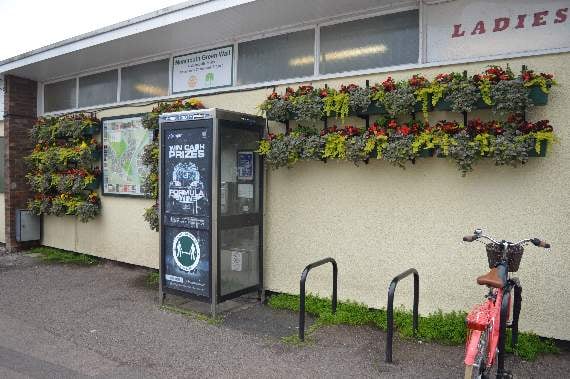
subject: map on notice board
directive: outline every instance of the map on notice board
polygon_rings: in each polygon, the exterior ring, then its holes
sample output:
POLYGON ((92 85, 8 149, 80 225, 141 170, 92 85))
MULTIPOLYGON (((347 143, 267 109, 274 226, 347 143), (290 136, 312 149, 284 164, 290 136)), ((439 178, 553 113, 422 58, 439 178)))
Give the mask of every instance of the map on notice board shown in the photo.
POLYGON ((144 196, 144 192, 142 186, 144 179, 148 172, 147 168, 142 162, 142 156, 145 146, 152 142, 152 131, 144 128, 142 124, 142 117, 138 116, 136 117, 129 117, 103 120, 103 135, 102 139, 103 147, 103 194, 144 196))

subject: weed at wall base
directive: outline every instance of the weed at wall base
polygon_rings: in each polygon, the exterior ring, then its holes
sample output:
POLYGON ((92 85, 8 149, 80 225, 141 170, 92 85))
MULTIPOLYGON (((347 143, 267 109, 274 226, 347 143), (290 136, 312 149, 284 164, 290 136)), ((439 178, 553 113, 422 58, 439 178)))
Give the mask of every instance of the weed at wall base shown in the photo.
MULTIPOLYGON (((317 318, 316 323, 320 325, 332 325, 343 324, 356 326, 365 325, 371 325, 381 330, 387 330, 387 315, 385 309, 371 309, 364 305, 354 302, 339 302, 337 306, 337 312, 332 315, 331 306, 331 300, 309 295, 306 298, 306 311, 317 318)), ((465 345, 467 331, 465 322, 466 312, 454 312, 446 313, 439 311, 424 316, 420 316, 417 340, 435 342, 448 345, 465 345)), ((542 339, 534 333, 519 333, 519 340, 514 353, 522 359, 527 360, 535 360, 539 354, 548 353, 558 353, 559 350, 551 339, 542 339)), ((403 309, 396 309, 394 313, 394 325, 400 336, 407 338, 413 338, 412 313, 403 309)), ((299 312, 299 296, 287 294, 275 294, 268 299, 268 305, 273 308, 299 312)), ((507 333, 507 351, 510 351, 510 333, 507 333)))
POLYGON ((48 247, 42 246, 40 247, 32 248, 29 253, 35 254, 39 254, 42 260, 49 263, 72 264, 89 266, 98 264, 102 261, 96 257, 84 254, 64 250, 48 247))

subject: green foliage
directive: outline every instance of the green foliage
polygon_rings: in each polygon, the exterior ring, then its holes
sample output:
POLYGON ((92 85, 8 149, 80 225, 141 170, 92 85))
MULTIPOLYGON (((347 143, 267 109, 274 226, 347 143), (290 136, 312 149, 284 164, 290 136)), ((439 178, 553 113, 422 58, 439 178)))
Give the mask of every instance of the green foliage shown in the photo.
POLYGON ((544 74, 546 73, 535 74, 533 70, 523 70, 521 74, 522 79, 525 87, 530 88, 537 86, 540 88, 543 93, 548 94, 552 86, 557 84, 554 79, 552 74, 544 74))
POLYGON ((146 282, 147 286, 152 287, 158 287, 160 279, 160 275, 158 271, 152 271, 147 275, 146 282))
POLYGON ((490 94, 493 105, 492 107, 494 112, 502 114, 520 113, 534 105, 529 97, 528 91, 520 80, 503 80, 493 85, 490 90, 490 94))
POLYGON ((527 138, 533 138, 535 141, 534 147, 537 154, 541 154, 541 146, 542 146, 541 142, 546 141, 548 147, 552 144, 557 141, 555 136, 553 132, 549 131, 539 131, 535 132, 529 133, 527 138))
POLYGON ((344 92, 340 92, 330 88, 327 92, 327 96, 323 100, 323 112, 328 118, 333 114, 343 122, 348 115, 350 110, 350 98, 348 93, 344 92))
POLYGON ((466 131, 464 130, 454 136, 455 143, 449 147, 450 156, 455 160, 458 168, 463 176, 472 171, 474 162, 480 158, 479 149, 478 145, 472 141, 466 131))
POLYGON ((520 164, 524 164, 529 160, 528 152, 534 147, 534 143, 533 139, 523 138, 513 131, 510 131, 503 135, 497 136, 494 140, 492 148, 493 152, 493 158, 496 165, 508 165, 512 167, 516 167, 520 164))
MULTIPOLYGON (((422 111, 424 119, 428 120, 429 116, 430 97, 431 97, 435 88, 442 89, 442 92, 437 94, 441 97, 443 94, 443 87, 435 83, 438 87, 433 87, 421 88, 416 90, 415 94, 418 102, 421 102, 422 106, 422 111)), ((439 101, 439 97, 436 102, 439 101)))
POLYGON ((392 91, 384 93, 382 104, 389 115, 393 117, 404 114, 406 115, 410 114, 414 111, 417 100, 414 94, 414 89, 410 87, 407 83, 403 82, 404 83, 398 83, 398 87, 392 91))
POLYGON ((53 263, 70 264, 85 265, 87 266, 92 265, 96 265, 100 263, 100 259, 92 256, 64 250, 48 247, 43 246, 39 247, 33 248, 29 251, 32 253, 41 255, 41 259, 46 262, 53 263))
POLYGON ((325 144, 324 149, 323 158, 331 158, 346 159, 346 147, 345 142, 347 137, 342 135, 338 133, 330 133, 325 136, 325 144))
POLYGON ((147 176, 143 178, 142 188, 148 198, 154 199, 157 202, 152 206, 145 209, 143 215, 144 220, 148 222, 151 230, 159 231, 158 202, 158 190, 159 172, 158 168, 159 152, 158 138, 159 120, 159 116, 164 113, 198 109, 203 109, 204 107, 201 101, 195 98, 191 98, 186 100, 178 100, 171 102, 160 102, 148 113, 143 116, 143 126, 147 129, 155 131, 153 140, 149 145, 145 146, 142 156, 142 163, 147 166, 148 172, 147 176))
POLYGON ((493 104, 491 96, 491 82, 488 80, 482 80, 479 84, 479 88, 481 96, 483 100, 486 104, 490 106, 493 104))
POLYGON ((42 117, 37 120, 30 133, 31 139, 35 146, 32 152, 24 158, 28 169, 25 177, 32 190, 35 194, 33 199, 28 199, 28 209, 37 215, 46 214, 58 216, 69 215, 75 215, 83 222, 87 222, 97 216, 100 211, 100 200, 98 194, 93 190, 100 173, 98 162, 100 147, 93 135, 100 128, 100 121, 92 114, 71 114, 54 117, 42 117))
POLYGON ((211 317, 207 315, 190 310, 168 305, 158 307, 162 310, 172 313, 181 315, 186 317, 192 319, 200 321, 204 321, 211 325, 217 326, 223 324, 223 318, 219 316, 215 317, 211 317))
POLYGON ((518 339, 516 347, 512 350, 511 345, 511 334, 507 332, 506 345, 506 352, 513 352, 522 359, 528 361, 533 361, 541 354, 556 354, 560 352, 559 348, 555 345, 553 340, 539 337, 539 336, 533 333, 520 333, 518 339))
POLYGON ((550 84, 544 77, 540 76, 538 76, 524 83, 524 87, 529 87, 538 86, 541 90, 544 93, 548 94, 550 91, 550 87, 552 84, 556 84, 556 82, 552 80, 550 84))
POLYGON ((294 118, 298 123, 305 125, 314 125, 322 116, 323 101, 316 90, 311 89, 305 93, 294 96, 290 96, 290 110, 293 112, 294 118))
MULTIPOLYGON (((356 326, 367 325, 374 326, 381 330, 386 330, 387 326, 386 313, 385 309, 372 309, 362 304, 354 302, 338 302, 337 311, 333 314, 331 308, 331 300, 317 297, 309 294, 306 298, 306 312, 317 318, 311 331, 321 325, 336 325, 340 324, 356 326)), ((466 312, 454 312, 446 313, 438 311, 424 316, 420 316, 417 339, 449 345, 462 345, 466 343, 467 330, 465 320, 466 312)), ((524 360, 534 360, 540 353, 557 353, 558 351, 552 340, 540 338, 532 333, 519 333, 519 341, 514 352, 524 360)), ((411 312, 397 308, 394 312, 394 327, 402 337, 413 338, 413 318, 411 312)), ((287 294, 275 294, 268 299, 268 305, 272 308, 299 312, 299 296, 287 294)), ((300 342, 292 336, 288 338, 288 342, 300 342)), ((510 348, 510 334, 507 334, 507 343, 510 348)))
POLYGON ((352 85, 346 86, 348 87, 343 86, 343 90, 349 95, 349 108, 351 112, 357 113, 361 113, 366 112, 368 108, 371 103, 371 91, 369 88, 352 85))
POLYGON ((470 81, 464 78, 459 79, 454 79, 450 85, 448 93, 445 99, 451 106, 451 110, 454 112, 470 112, 475 108, 477 103, 481 97, 482 92, 470 81))
POLYGON ((349 139, 345 143, 346 159, 355 163, 356 165, 359 162, 368 160, 372 157, 372 153, 376 146, 376 139, 364 133, 349 139))
POLYGON ((160 223, 159 224, 158 203, 154 203, 151 207, 145 209, 144 212, 143 217, 145 221, 149 223, 149 225, 150 229, 158 232, 160 223))
POLYGON ((397 136, 388 138, 388 143, 382 146, 382 158, 395 166, 405 168, 405 164, 409 161, 413 160, 417 155, 413 149, 413 144, 414 136, 411 135, 407 136, 397 136))
POLYGON ((434 140, 435 137, 433 131, 424 131, 416 137, 413 141, 411 147, 412 147, 412 151, 414 155, 418 154, 421 150, 426 149, 434 149, 436 146, 434 140))

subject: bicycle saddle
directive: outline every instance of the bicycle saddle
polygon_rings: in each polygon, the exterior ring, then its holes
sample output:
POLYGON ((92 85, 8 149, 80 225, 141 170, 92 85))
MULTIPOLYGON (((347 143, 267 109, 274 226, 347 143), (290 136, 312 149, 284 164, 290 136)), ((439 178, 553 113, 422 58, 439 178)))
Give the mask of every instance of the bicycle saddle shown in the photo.
POLYGON ((499 271, 497 267, 496 267, 492 269, 486 274, 481 276, 480 275, 477 279, 477 283, 480 285, 486 285, 495 288, 500 288, 504 287, 505 284, 499 273, 499 271))

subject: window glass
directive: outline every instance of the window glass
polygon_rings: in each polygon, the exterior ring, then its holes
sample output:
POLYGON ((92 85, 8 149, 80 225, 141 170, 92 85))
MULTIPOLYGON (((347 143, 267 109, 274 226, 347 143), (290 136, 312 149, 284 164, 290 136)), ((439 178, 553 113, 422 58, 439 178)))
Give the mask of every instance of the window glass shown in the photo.
POLYGON ((76 79, 72 79, 44 85, 44 111, 47 112, 76 108, 76 79))
POLYGON ((246 42, 240 43, 238 47, 238 85, 309 76, 314 75, 314 29, 246 42))
POLYGON ((168 95, 169 73, 169 59, 122 68, 121 73, 121 101, 133 100, 137 99, 164 96, 168 95))
POLYGON ((85 107, 103 104, 115 103, 117 99, 118 73, 117 69, 88 76, 80 77, 79 80, 79 107, 85 107))
POLYGON ((321 74, 325 74, 413 63, 418 63, 419 45, 419 15, 417 10, 404 12, 348 22, 320 28, 320 60, 319 69, 321 74))

